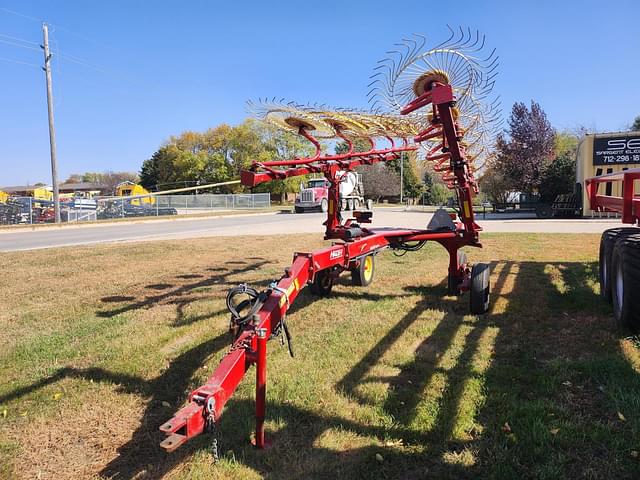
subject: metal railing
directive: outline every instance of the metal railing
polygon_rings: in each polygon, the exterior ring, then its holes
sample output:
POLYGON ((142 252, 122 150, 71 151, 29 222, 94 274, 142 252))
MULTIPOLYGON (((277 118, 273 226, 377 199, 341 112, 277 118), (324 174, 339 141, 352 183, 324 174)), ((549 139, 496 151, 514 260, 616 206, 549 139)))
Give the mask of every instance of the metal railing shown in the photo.
MULTIPOLYGON (((104 220, 122 218, 182 215, 229 210, 238 210, 267 208, 271 207, 271 198, 269 193, 257 194, 208 194, 186 195, 163 195, 153 194, 136 197, 103 197, 91 199, 81 198, 69 199, 61 202, 61 217, 63 222, 75 222, 104 220)), ((52 201, 35 199, 31 197, 11 197, 6 203, 0 203, 0 224, 26 224, 49 223, 54 222, 53 205, 52 201)))

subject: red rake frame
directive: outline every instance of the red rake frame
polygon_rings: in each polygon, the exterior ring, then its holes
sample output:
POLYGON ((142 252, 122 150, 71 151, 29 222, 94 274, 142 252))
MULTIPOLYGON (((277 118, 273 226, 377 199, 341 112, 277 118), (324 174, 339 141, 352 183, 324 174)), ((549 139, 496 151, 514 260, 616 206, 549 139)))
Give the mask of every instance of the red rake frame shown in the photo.
POLYGON ((283 161, 254 163, 251 168, 241 172, 241 181, 244 185, 252 187, 264 182, 312 173, 322 173, 330 182, 325 239, 340 240, 331 246, 311 253, 295 253, 292 266, 285 270, 284 276, 269 291, 269 296, 250 322, 244 324, 229 350, 206 383, 191 392, 188 397, 188 404, 159 428, 167 435, 161 445, 166 451, 173 451, 190 439, 202 433, 219 419, 224 407, 251 366, 256 365, 256 429, 254 443, 257 448, 265 447, 264 423, 266 411, 266 342, 283 320, 289 308, 304 287, 317 281, 320 275, 331 283, 340 273, 357 268, 368 255, 374 255, 386 248, 402 248, 409 242, 437 241, 449 252, 449 276, 456 294, 470 289, 471 271, 468 265, 459 263, 458 249, 464 246, 482 247, 477 238, 481 228, 475 223, 472 205, 473 196, 477 189, 461 143, 462 137, 451 110, 456 105, 451 86, 434 82, 431 89, 401 111, 406 114, 428 105, 434 106, 431 126, 414 138, 416 142, 442 137, 437 156, 433 148, 426 159, 438 161, 450 188, 455 189, 459 203, 459 221, 455 221, 453 228, 429 230, 360 227, 359 223, 370 223, 371 212, 354 212, 355 218, 342 222, 339 209, 340 171, 350 171, 359 166, 396 160, 404 153, 418 148, 405 142, 397 147, 390 138, 391 146, 386 149, 372 149, 366 152, 354 152, 351 140, 337 132, 349 143, 349 152, 339 155, 321 155, 319 142, 303 127, 298 131, 316 146, 317 151, 313 157, 283 161))
POLYGON ((640 193, 635 192, 635 181, 640 179, 640 168, 636 168, 617 173, 608 174, 595 177, 586 180, 586 187, 591 209, 596 211, 621 213, 622 217, 622 223, 639 225, 640 221, 640 193), (622 185, 622 196, 598 195, 598 189, 599 185, 621 181, 622 185))

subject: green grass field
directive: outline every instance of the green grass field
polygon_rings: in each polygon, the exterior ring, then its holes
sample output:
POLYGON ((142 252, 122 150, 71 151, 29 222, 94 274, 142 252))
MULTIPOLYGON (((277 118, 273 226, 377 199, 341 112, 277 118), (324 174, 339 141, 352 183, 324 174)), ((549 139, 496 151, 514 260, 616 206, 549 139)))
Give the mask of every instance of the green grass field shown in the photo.
POLYGON ((346 276, 328 299, 314 299, 305 290, 288 316, 297 354, 292 360, 276 340, 269 343, 267 432, 274 447, 258 452, 248 443, 253 430, 253 370, 229 402, 219 425, 220 462, 214 466, 206 435, 169 455, 159 449, 160 427, 185 402, 186 394, 212 372, 228 346, 228 319, 223 300, 228 288, 242 282, 260 286, 280 276, 295 250, 307 251, 322 245, 315 234, 244 239, 218 238, 20 252, 0 255, 2 303, 0 318, 0 478, 277 478, 438 478, 640 478, 640 356, 636 340, 614 326, 609 307, 597 296, 597 235, 483 234, 484 249, 467 249, 470 260, 492 262, 492 310, 485 316, 468 315, 468 297, 444 297, 447 257, 437 244, 398 259, 389 251, 377 256, 376 278, 370 287, 351 287, 346 276))

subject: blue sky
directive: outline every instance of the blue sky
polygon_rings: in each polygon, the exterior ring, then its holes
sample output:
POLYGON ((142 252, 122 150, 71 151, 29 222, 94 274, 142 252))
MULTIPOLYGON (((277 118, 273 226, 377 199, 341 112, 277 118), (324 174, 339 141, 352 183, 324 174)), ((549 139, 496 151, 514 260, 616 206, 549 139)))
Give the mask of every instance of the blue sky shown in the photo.
POLYGON ((446 38, 446 24, 470 26, 486 33, 490 45, 497 47, 501 65, 496 87, 507 115, 514 101, 539 101, 556 128, 574 128, 582 124, 595 131, 624 130, 640 112, 640 1, 584 1, 486 2, 459 0, 455 2, 353 1, 292 2, 132 1, 7 1, 0 2, 0 91, 0 186, 50 180, 46 103, 42 56, 37 46, 41 41, 41 19, 52 24, 51 42, 55 58, 53 71, 59 167, 61 179, 77 171, 136 170, 168 136, 186 130, 203 130, 221 123, 239 123, 245 116, 245 100, 272 95, 302 102, 322 102, 338 106, 366 106, 367 85, 374 65, 396 41, 412 33, 423 33, 435 42, 446 38), (33 50, 12 45, 10 36, 32 42, 33 50))

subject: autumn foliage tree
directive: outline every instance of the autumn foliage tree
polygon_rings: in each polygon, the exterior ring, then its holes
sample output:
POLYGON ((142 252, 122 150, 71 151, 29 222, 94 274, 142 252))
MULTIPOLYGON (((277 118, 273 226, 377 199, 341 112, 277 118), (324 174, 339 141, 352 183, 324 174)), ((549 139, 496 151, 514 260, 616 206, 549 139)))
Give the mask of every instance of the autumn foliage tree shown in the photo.
POLYGON ((138 174, 134 172, 119 171, 121 172, 108 171, 104 172, 86 172, 82 174, 72 174, 66 179, 64 183, 80 183, 82 182, 91 183, 104 186, 106 193, 113 193, 117 185, 124 182, 130 182, 137 183, 139 180, 138 174))
MULTIPOLYGON (((148 159, 144 161, 140 173, 140 183, 150 190, 164 190, 180 186, 223 182, 239 178, 240 171, 250 165, 252 161, 264 161, 293 158, 306 155, 313 151, 311 144, 298 136, 255 120, 249 119, 236 126, 223 124, 203 132, 186 131, 177 136, 173 136, 148 159)), ((297 190, 300 179, 287 179, 268 183, 257 188, 256 191, 269 191, 275 193, 284 193, 297 190)), ((241 190, 243 186, 233 185, 220 190, 233 192, 241 190)))
POLYGON ((495 171, 503 176, 511 190, 532 193, 539 189, 544 171, 554 157, 554 146, 555 132, 539 104, 533 101, 529 109, 524 103, 518 102, 513 105, 506 132, 498 137, 496 145, 497 155, 492 165, 495 171))

